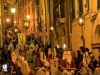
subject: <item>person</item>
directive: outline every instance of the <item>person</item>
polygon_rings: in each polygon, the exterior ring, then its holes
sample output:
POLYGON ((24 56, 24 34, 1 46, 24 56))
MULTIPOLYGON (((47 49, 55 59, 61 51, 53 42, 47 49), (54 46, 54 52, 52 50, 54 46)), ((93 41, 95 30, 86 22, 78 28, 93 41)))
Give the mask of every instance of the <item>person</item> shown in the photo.
POLYGON ((48 49, 47 57, 50 61, 53 57, 51 48, 48 48, 48 49))
POLYGON ((38 54, 39 45, 37 44, 36 43, 35 47, 32 52, 32 58, 34 63, 36 63, 36 59, 38 54))
POLYGON ((98 62, 97 67, 100 67, 100 52, 99 50, 98 61, 97 59, 98 62))
POLYGON ((90 61, 88 66, 91 70, 93 74, 94 73, 96 66, 97 68, 97 63, 98 63, 96 59, 95 60, 94 56, 92 52, 90 55, 90 61))
POLYGON ((37 70, 36 75, 49 75, 49 68, 50 66, 49 61, 46 57, 46 55, 42 52, 41 52, 40 56, 40 60, 39 58, 36 64, 36 68, 35 69, 37 70), (44 58, 43 59, 43 57, 44 57, 44 58))
POLYGON ((11 53, 11 57, 12 59, 10 61, 10 67, 14 68, 13 69, 13 72, 17 73, 15 74, 18 75, 22 75, 21 69, 19 65, 18 64, 18 58, 17 60, 18 56, 16 52, 17 51, 12 51, 11 53))
POLYGON ((88 66, 88 65, 90 61, 89 56, 87 52, 85 52, 85 48, 82 47, 81 50, 80 50, 83 57, 82 61, 80 62, 78 67, 77 72, 79 75, 87 75, 91 72, 89 72, 90 70, 88 66))
POLYGON ((40 53, 42 52, 43 48, 40 47, 38 53, 37 51, 37 55, 36 59, 39 59, 40 57, 40 53))
POLYGON ((5 64, 6 64, 6 60, 2 57, 0 55, 0 73, 2 70, 2 65, 5 64))
POLYGON ((72 59, 71 51, 65 51, 64 50, 62 59, 60 59, 59 64, 59 69, 61 70, 62 74, 62 75, 66 74, 67 75, 74 75, 75 69, 76 71, 75 64, 75 63, 72 59))
POLYGON ((2 48, 0 48, 0 56, 3 57, 2 50, 2 48))
POLYGON ((53 52, 52 55, 53 53, 53 58, 50 62, 50 69, 51 75, 58 75, 59 73, 58 66, 58 62, 60 59, 59 54, 57 52, 56 48, 54 48, 53 52))
POLYGON ((8 48, 7 44, 4 44, 3 46, 3 50, 2 51, 3 57, 6 61, 6 63, 8 59, 7 58, 8 48))
POLYGON ((56 58, 60 59, 60 56, 57 51, 55 47, 54 49, 53 51, 52 55, 53 53, 53 58, 56 58))
POLYGON ((25 51, 25 46, 23 44, 19 50, 19 53, 24 53, 25 51))
MULTIPOLYGON (((75 59, 76 69, 78 69, 80 62, 82 62, 83 58, 82 54, 81 54, 80 50, 77 50, 76 56, 75 59)), ((77 74, 77 70, 76 71, 77 74)))

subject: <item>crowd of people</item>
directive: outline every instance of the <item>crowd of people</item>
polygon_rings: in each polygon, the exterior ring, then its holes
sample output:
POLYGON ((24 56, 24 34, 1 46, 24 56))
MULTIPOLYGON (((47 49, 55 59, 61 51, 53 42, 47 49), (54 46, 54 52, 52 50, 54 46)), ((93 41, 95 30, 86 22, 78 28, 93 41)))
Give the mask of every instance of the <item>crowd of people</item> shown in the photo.
POLYGON ((96 68, 99 68, 100 66, 100 61, 98 56, 98 59, 95 59, 94 55, 91 51, 90 53, 88 48, 85 48, 82 46, 75 52, 71 50, 67 49, 69 50, 57 49, 57 47, 56 47, 53 49, 52 50, 50 46, 46 47, 42 47, 37 44, 35 46, 31 47, 31 50, 29 50, 31 54, 33 59, 31 60, 34 62, 36 75, 41 75, 39 74, 46 75, 93 75, 97 74, 95 72, 96 68))
MULTIPOLYGON (((63 50, 62 48, 58 48, 56 47, 52 49, 50 45, 44 46, 41 44, 32 42, 29 44, 23 45, 17 44, 16 47, 13 45, 12 41, 7 45, 8 44, 4 44, 2 48, 0 50, 0 64, 2 65, 6 63, 9 63, 10 68, 12 65, 14 69, 12 70, 16 72, 16 75, 97 75, 95 71, 96 71, 96 69, 100 67, 100 55, 97 60, 92 52, 89 52, 91 51, 87 48, 84 48, 84 46, 79 47, 79 51, 78 49, 76 52, 72 50, 68 49, 63 50), (31 69, 28 64, 29 63, 31 63, 29 62, 34 63, 35 66, 34 69, 31 69), (23 68, 22 64, 23 66, 24 64, 24 70, 23 68), (22 54, 24 54, 24 58, 23 56, 22 54), (29 57, 28 59, 26 58, 29 57), (28 53, 28 57, 27 55, 28 53)), ((2 71, 2 66, 0 66, 0 71, 2 71)))

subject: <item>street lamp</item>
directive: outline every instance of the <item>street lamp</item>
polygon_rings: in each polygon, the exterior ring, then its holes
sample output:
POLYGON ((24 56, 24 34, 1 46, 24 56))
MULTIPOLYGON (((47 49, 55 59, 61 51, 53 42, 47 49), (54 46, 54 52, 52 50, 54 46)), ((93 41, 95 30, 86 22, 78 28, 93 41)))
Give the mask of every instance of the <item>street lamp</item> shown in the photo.
POLYGON ((82 26, 85 24, 85 18, 84 17, 80 17, 79 20, 79 25, 82 26))
POLYGON ((23 24, 24 22, 23 27, 23 28, 27 29, 29 27, 30 23, 30 21, 24 20, 23 24))
POLYGON ((52 32, 53 28, 54 29, 52 25, 50 28, 52 32))
POLYGON ((84 48, 85 46, 85 40, 84 36, 83 27, 85 24, 85 18, 84 17, 80 17, 79 20, 79 26, 81 26, 82 34, 81 39, 82 37, 83 43, 84 48))
POLYGON ((19 32, 19 29, 16 27, 15 26, 14 32, 17 33, 19 32))
POLYGON ((16 12, 16 10, 13 6, 13 8, 11 8, 11 12, 14 13, 16 12))
POLYGON ((54 27, 52 26, 50 27, 50 31, 51 39, 50 37, 51 41, 51 48, 53 51, 53 33, 54 27))
POLYGON ((6 21, 9 22, 10 20, 11 19, 7 18, 6 21))
POLYGON ((30 17, 30 15, 27 15, 26 18, 29 19, 30 17))

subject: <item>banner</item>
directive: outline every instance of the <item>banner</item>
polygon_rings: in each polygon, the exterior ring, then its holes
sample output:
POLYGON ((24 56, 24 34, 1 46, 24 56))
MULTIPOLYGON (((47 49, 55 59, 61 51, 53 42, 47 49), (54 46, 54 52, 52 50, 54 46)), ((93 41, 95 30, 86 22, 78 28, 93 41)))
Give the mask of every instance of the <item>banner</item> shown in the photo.
POLYGON ((26 43, 26 37, 25 33, 18 33, 18 44, 23 45, 27 44, 26 43))

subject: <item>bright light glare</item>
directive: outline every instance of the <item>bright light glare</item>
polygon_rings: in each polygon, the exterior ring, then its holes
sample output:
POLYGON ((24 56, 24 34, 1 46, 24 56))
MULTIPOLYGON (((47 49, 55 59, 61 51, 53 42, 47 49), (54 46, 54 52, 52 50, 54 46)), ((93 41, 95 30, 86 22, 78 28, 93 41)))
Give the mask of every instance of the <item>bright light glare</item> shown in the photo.
POLYGON ((15 8, 11 8, 11 12, 14 13, 16 12, 16 9, 15 8))
POLYGON ((53 26, 51 26, 51 30, 53 30, 53 26))
POLYGON ((16 23, 16 21, 13 22, 16 23))
POLYGON ((83 21, 81 17, 79 20, 79 23, 83 23, 81 22, 83 21))
POLYGON ((11 19, 7 18, 6 21, 9 22, 10 20, 11 19))
POLYGON ((63 46, 64 50, 66 48, 66 44, 64 44, 63 46))
POLYGON ((30 15, 27 15, 27 19, 31 18, 30 17, 30 15))

